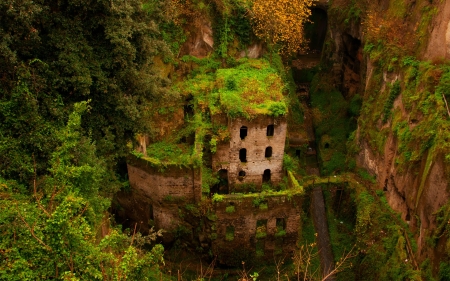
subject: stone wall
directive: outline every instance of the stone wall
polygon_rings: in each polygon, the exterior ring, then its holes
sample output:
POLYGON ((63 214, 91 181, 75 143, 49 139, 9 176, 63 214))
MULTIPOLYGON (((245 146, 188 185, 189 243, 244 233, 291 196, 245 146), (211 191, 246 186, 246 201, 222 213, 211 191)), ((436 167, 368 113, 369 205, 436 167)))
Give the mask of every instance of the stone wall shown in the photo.
POLYGON ((281 253, 284 255, 294 251, 301 224, 300 218, 302 205, 302 197, 296 194, 290 198, 284 195, 281 195, 265 198, 259 207, 254 205, 253 200, 258 197, 246 197, 235 195, 226 195, 224 201, 219 203, 215 203, 214 208, 217 217, 216 222, 216 239, 212 241, 212 252, 219 257, 219 263, 233 265, 234 259, 243 258, 248 258, 248 256, 256 256, 262 258, 272 258, 274 254, 281 253), (264 225, 266 229, 266 237, 262 238, 257 238, 256 236, 258 221, 264 225), (284 220, 284 227, 285 235, 277 237, 277 220, 284 220), (234 236, 227 238, 227 228, 234 228, 234 236), (234 206, 234 212, 226 212, 228 206, 234 206), (260 247, 259 253, 257 255, 257 247, 260 247), (261 208, 262 204, 268 207, 261 208))
POLYGON ((223 169, 228 171, 228 181, 230 185, 245 183, 254 183, 257 185, 262 185, 264 170, 270 170, 270 181, 275 184, 279 182, 283 176, 282 167, 287 127, 285 118, 275 118, 267 116, 259 116, 252 120, 240 118, 228 121, 228 126, 231 138, 229 143, 221 144, 217 146, 217 152, 212 156, 213 170, 216 171, 223 169), (240 149, 246 149, 246 163, 240 160, 240 149), (241 127, 247 127, 247 136, 241 140, 241 127), (267 130, 269 125, 273 125, 273 136, 267 136, 267 130), (272 147, 272 152, 271 157, 265 157, 265 152, 268 147, 272 147), (245 172, 245 176, 238 176, 241 171, 245 172))
MULTIPOLYGON (((138 201, 133 199, 134 202, 139 202, 140 209, 151 210, 150 219, 152 219, 156 228, 171 231, 183 223, 178 214, 178 203, 195 203, 201 201, 201 174, 199 168, 187 167, 180 167, 173 165, 166 167, 154 167, 144 160, 133 159, 128 161, 128 174, 133 198, 138 198, 138 201), (147 204, 147 207, 142 207, 143 204, 147 204)), ((137 208, 137 205, 129 207, 137 208)))

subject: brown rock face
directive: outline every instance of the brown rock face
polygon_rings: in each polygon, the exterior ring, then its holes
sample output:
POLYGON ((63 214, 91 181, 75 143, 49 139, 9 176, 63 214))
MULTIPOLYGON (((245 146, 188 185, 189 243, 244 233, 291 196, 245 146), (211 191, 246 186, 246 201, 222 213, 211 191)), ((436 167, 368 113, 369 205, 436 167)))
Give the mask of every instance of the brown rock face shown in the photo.
POLYGON ((211 26, 211 22, 207 21, 208 20, 203 20, 201 24, 197 27, 190 31, 191 33, 187 40, 184 44, 181 49, 180 55, 191 55, 196 57, 201 58, 205 57, 210 54, 213 50, 214 43, 212 27, 211 26))
POLYGON ((445 59, 450 59, 450 1, 442 1, 438 10, 438 14, 435 18, 431 27, 432 30, 426 51, 423 57, 428 60, 445 59))

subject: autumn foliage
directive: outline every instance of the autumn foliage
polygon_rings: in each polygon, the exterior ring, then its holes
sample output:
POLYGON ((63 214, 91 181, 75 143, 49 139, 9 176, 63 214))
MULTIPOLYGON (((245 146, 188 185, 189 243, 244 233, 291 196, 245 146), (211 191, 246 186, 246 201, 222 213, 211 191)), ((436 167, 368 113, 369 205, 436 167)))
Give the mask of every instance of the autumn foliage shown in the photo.
POLYGON ((254 22, 254 31, 257 36, 270 44, 276 45, 280 45, 282 54, 291 54, 301 50, 305 50, 307 41, 304 35, 304 25, 308 20, 311 13, 310 7, 312 6, 313 0, 253 0, 253 4, 251 10, 251 16, 254 22))

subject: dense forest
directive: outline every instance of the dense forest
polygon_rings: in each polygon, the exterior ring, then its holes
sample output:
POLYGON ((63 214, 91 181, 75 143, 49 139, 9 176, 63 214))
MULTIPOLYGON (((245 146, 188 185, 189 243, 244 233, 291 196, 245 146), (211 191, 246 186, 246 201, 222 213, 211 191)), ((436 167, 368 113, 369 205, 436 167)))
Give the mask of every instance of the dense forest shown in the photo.
MULTIPOLYGON (((439 39, 450 17, 448 1, 335 0, 331 1, 293 0, 111 0, 2 0, 0 8, 0 280, 381 280, 450 280, 449 200, 448 182, 450 175, 449 112, 450 54, 439 39), (233 180, 212 164, 231 139, 232 120, 254 121, 259 119, 286 125, 284 152, 280 156, 267 147, 263 161, 281 161, 280 178, 266 168, 259 186, 246 182, 243 169, 233 180), (158 204, 170 206, 181 223, 172 230, 158 229, 153 215, 139 209, 149 202, 140 201, 129 177, 130 165, 158 175, 175 174, 189 168, 199 195, 193 202, 167 195, 158 204), (259 219, 253 229, 252 252, 233 246, 241 234, 233 227, 217 225, 225 218, 246 217, 245 204, 259 219), (331 268, 325 269, 314 209, 317 187, 323 191, 324 215, 328 229, 331 268), (263 215, 279 207, 293 212, 297 222, 289 237, 286 217, 273 217, 272 230, 263 215), (195 265, 182 265, 179 257, 191 256, 195 265), (273 258, 267 259, 266 245, 272 245, 273 258), (285 254, 282 243, 290 243, 293 251, 285 254)), ((247 165, 247 150, 237 150, 239 161, 247 165)), ((239 138, 244 140, 251 128, 242 125, 239 138)), ((262 133, 270 139, 273 134, 273 123, 262 133)), ((184 174, 177 181, 192 180, 184 174)))

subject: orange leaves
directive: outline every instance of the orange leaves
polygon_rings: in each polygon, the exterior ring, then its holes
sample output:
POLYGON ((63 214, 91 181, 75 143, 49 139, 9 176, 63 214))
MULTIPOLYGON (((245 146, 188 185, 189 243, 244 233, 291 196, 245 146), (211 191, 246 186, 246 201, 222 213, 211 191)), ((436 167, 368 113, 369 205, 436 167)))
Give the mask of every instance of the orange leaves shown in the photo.
POLYGON ((303 29, 304 23, 307 22, 311 12, 310 8, 313 0, 253 0, 253 4, 251 14, 253 20, 255 24, 254 27, 255 34, 260 38, 271 44, 278 44, 282 45, 282 52, 285 54, 289 54, 305 48, 306 42, 303 29))

